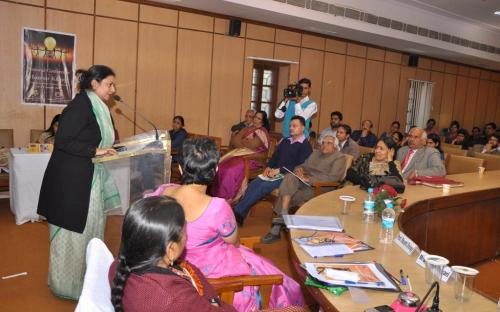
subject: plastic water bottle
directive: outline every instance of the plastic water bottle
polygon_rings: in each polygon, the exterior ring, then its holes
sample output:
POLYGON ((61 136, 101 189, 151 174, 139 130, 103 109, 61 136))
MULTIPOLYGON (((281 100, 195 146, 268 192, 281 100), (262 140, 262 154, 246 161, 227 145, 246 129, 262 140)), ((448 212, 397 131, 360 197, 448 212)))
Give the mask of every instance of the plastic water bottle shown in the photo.
POLYGON ((368 188, 368 194, 364 201, 363 220, 366 223, 371 223, 374 221, 375 203, 375 199, 373 193, 373 188, 368 188))
POLYGON ((393 230, 395 219, 395 214, 394 207, 392 201, 388 201, 390 202, 386 202, 386 207, 382 212, 382 217, 380 237, 380 242, 384 244, 391 244, 393 240, 393 230))

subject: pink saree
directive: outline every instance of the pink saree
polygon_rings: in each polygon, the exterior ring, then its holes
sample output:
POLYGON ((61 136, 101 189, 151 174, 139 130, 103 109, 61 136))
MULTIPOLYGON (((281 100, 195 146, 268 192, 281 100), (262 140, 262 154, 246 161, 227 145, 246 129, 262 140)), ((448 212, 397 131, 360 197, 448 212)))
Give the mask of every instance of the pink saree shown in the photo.
MULTIPOLYGON (((207 278, 216 278, 226 276, 278 274, 283 275, 283 285, 273 286, 270 302, 270 308, 277 308, 291 306, 303 306, 304 302, 299 284, 282 272, 268 260, 256 254, 251 250, 243 246, 238 247, 224 242, 223 238, 231 235, 237 228, 235 219, 231 208, 224 199, 214 197, 201 216, 194 221, 187 223, 187 240, 184 258, 198 267, 207 278)), ((243 312, 260 310, 260 295, 258 287, 245 287, 242 291, 235 294, 233 305, 237 310, 243 312)), ((162 195, 165 189, 169 187, 179 187, 174 184, 166 184, 160 186, 156 191, 145 196, 162 195)))
MULTIPOLYGON (((245 161, 242 155, 245 154, 246 149, 246 155, 263 153, 267 152, 269 145, 269 139, 268 131, 263 127, 255 129, 256 128, 245 130, 248 132, 244 134, 243 139, 248 138, 258 137, 262 144, 254 151, 244 148, 236 150, 243 150, 239 153, 235 153, 236 156, 226 157, 222 158, 218 165, 218 171, 213 183, 210 188, 210 192, 211 196, 223 198, 227 200, 230 205, 235 204, 241 197, 246 189, 247 183, 245 179, 245 161)), ((262 166, 258 162, 251 160, 250 165, 251 171, 262 166)))

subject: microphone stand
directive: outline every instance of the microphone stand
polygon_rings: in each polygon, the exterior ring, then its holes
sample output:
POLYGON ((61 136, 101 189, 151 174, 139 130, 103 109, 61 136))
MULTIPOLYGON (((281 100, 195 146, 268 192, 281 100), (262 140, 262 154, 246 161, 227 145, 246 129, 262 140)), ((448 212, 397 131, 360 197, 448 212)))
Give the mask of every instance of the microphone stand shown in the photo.
POLYGON ((113 98, 115 101, 119 102, 129 109, 130 110, 134 112, 145 121, 152 126, 155 131, 155 135, 156 141, 159 141, 159 133, 155 125, 150 121, 149 121, 147 117, 146 117, 141 113, 129 105, 125 102, 123 100, 120 96, 116 95, 114 95, 113 98))
POLYGON ((420 312, 420 310, 423 305, 427 299, 431 291, 435 288, 436 288, 435 297, 434 295, 432 306, 424 311, 427 312, 442 312, 439 308, 439 282, 435 281, 431 286, 427 292, 417 308, 416 308, 415 312, 420 312))

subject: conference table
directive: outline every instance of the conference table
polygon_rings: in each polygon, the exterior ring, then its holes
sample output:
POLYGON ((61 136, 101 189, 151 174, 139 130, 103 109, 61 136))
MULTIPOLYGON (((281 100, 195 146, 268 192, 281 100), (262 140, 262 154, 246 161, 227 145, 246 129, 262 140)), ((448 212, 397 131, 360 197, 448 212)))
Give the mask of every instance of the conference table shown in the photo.
MULTIPOLYGON (((469 266, 494 258, 500 250, 500 171, 487 171, 483 174, 474 173, 451 175, 447 178, 464 182, 464 187, 453 188, 446 194, 439 188, 434 188, 422 185, 407 185, 405 193, 400 195, 408 201, 403 213, 399 213, 394 230, 394 238, 401 231, 417 244, 420 249, 428 253, 442 256, 450 260, 450 265, 460 265, 469 266)), ((347 234, 362 240, 375 249, 359 252, 339 258, 330 257, 318 258, 311 258, 293 239, 299 237, 311 235, 313 231, 299 230, 290 230, 291 243, 289 250, 294 268, 303 283, 306 275, 300 264, 307 262, 375 261, 383 266, 391 274, 399 278, 400 269, 409 275, 414 292, 422 299, 430 286, 425 281, 425 269, 415 263, 420 251, 416 250, 409 256, 396 243, 384 244, 379 243, 380 220, 376 217, 374 223, 368 224, 362 222, 362 204, 367 193, 356 186, 351 185, 316 197, 307 202, 297 211, 297 215, 335 215, 339 217, 347 234), (356 198, 347 215, 341 215, 340 195, 350 195, 356 198)), ((368 308, 383 305, 390 305, 397 297, 398 293, 363 289, 369 302, 355 303, 348 292, 337 296, 325 290, 309 286, 305 286, 324 311, 363 311, 368 308)), ((446 282, 440 281, 440 308, 444 311, 496 311, 496 298, 487 298, 477 292, 473 292, 469 301, 464 303, 460 302, 454 298, 454 284, 453 277, 446 282)), ((432 303, 433 291, 428 302, 432 303)))

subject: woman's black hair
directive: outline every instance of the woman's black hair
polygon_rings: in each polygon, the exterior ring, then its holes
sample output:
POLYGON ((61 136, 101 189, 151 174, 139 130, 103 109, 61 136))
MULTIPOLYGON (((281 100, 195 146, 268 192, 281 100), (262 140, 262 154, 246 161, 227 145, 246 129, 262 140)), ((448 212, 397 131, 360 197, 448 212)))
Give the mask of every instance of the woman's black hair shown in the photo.
POLYGON ((180 121, 183 128, 184 126, 185 125, 183 116, 179 115, 178 115, 174 117, 173 120, 177 120, 176 119, 180 121))
POLYGON ((103 65, 93 65, 87 70, 82 69, 78 69, 76 72, 77 77, 79 77, 79 85, 78 83, 79 90, 91 90, 92 88, 91 82, 94 80, 100 82, 109 76, 115 76, 114 71, 110 67, 103 65))
POLYGON ((388 148, 389 149, 394 149, 396 151, 398 147, 397 144, 391 137, 387 136, 386 137, 379 139, 378 142, 382 141, 388 148))
POLYGON ((58 114, 54 116, 48 129, 45 130, 45 132, 49 132, 53 137, 55 135, 54 126, 55 123, 59 122, 59 117, 60 119, 61 114, 58 114))
POLYGON ((457 128, 457 132, 460 128, 460 123, 457 121, 455 120, 451 122, 449 128, 451 128, 454 124, 457 128))
POLYGON ((256 112, 255 115, 261 113, 263 117, 262 118, 263 127, 267 130, 269 131, 270 129, 270 125, 268 117, 266 112, 262 110, 260 110, 256 112))
POLYGON ((119 256, 119 261, 113 281, 111 292, 111 300, 116 312, 123 312, 122 299, 125 285, 130 274, 134 272, 144 272, 158 265, 159 261, 165 257, 167 244, 170 242, 180 242, 182 238, 182 233, 185 222, 185 216, 182 206, 174 199, 167 196, 153 196, 136 201, 129 209, 124 218, 122 229, 121 242, 119 256))
POLYGON ((427 139, 431 139, 434 143, 435 145, 435 147, 442 155, 443 151, 441 147, 441 140, 440 136, 434 133, 431 133, 427 135, 427 139))
POLYGON ((210 185, 215 178, 217 165, 220 157, 219 152, 213 140, 201 137, 202 138, 191 138, 187 139, 183 142, 182 151, 181 166, 183 171, 181 181, 182 185, 193 184, 210 185))

